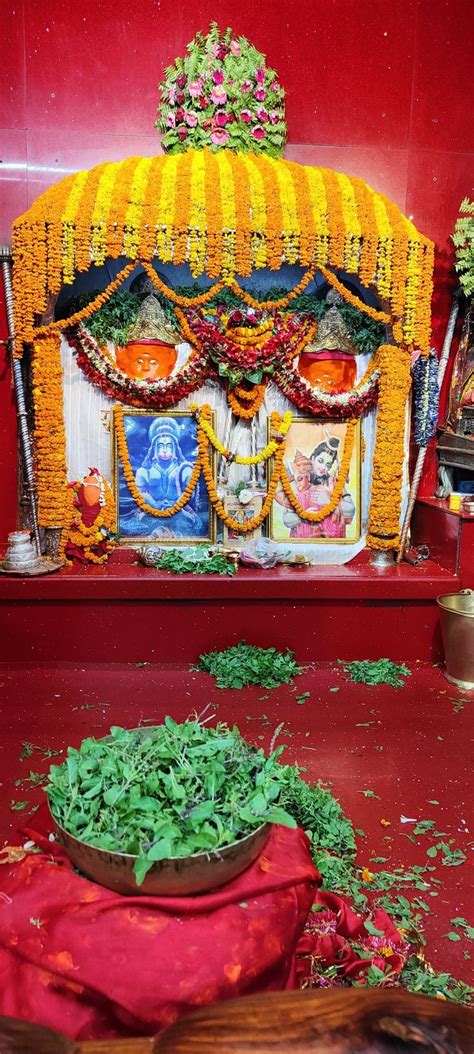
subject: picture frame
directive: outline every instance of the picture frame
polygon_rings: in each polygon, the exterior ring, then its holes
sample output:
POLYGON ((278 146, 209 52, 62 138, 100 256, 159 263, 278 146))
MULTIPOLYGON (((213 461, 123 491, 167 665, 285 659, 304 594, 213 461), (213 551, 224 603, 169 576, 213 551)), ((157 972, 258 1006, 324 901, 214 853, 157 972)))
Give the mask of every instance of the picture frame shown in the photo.
MULTIPOLYGON (((183 492, 190 478, 198 452, 197 421, 192 411, 168 411, 156 412, 144 409, 125 408, 123 414, 123 423, 130 464, 136 486, 147 503, 156 509, 172 507, 183 492)), ((156 517, 140 508, 128 487, 118 450, 117 433, 113 428, 113 484, 116 507, 116 532, 122 545, 153 542, 163 545, 176 545, 214 543, 216 539, 216 518, 202 473, 189 502, 179 511, 169 517, 156 517)), ((210 462, 215 479, 215 455, 212 451, 210 462)), ((212 426, 216 425, 212 414, 212 426)))
MULTIPOLYGON (((284 464, 294 493, 305 509, 309 511, 316 511, 328 504, 340 470, 340 464, 348 423, 344 422, 303 417, 294 417, 286 439, 284 464)), ((300 518, 291 506, 280 483, 270 512, 268 526, 269 537, 276 542, 307 544, 352 544, 361 538, 361 424, 359 420, 356 425, 354 441, 347 479, 341 499, 333 512, 319 523, 311 523, 300 518)))
MULTIPOLYGON (((241 517, 243 522, 247 519, 251 519, 258 515, 261 511, 263 502, 261 495, 253 495, 250 501, 246 504, 242 504, 237 495, 227 495, 224 499, 224 504, 227 514, 238 519, 241 517)), ((252 531, 240 534, 229 527, 224 523, 223 528, 223 544, 228 547, 237 548, 244 545, 250 541, 254 541, 262 536, 262 529, 261 525, 252 531)))

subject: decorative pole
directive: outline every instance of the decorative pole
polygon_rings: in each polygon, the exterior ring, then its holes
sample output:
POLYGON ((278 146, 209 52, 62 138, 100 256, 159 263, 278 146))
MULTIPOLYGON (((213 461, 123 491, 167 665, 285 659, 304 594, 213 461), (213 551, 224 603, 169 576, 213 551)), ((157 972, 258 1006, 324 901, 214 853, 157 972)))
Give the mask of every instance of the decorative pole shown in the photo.
POLYGON ((9 338, 9 343, 12 354, 12 369, 17 408, 17 416, 24 467, 36 549, 39 557, 41 557, 41 548, 36 503, 36 494, 33 458, 27 418, 21 360, 15 357, 14 350, 15 343, 14 328, 13 295, 11 275, 11 250, 5 246, 0 246, 0 256, 2 267, 9 338))
MULTIPOLYGON (((400 538, 400 545, 396 560, 397 565, 402 561, 407 542, 414 506, 418 491, 428 444, 427 443, 419 448, 406 511, 400 538)), ((441 354, 438 367, 438 385, 440 393, 442 387, 450 352, 460 305, 460 291, 453 293, 452 303, 441 354)))

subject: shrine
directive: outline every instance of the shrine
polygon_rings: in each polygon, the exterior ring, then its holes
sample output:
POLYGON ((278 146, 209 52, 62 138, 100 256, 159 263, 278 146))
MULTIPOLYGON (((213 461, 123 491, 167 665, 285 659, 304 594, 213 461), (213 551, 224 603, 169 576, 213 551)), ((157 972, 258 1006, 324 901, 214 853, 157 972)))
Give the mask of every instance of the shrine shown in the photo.
MULTIPOLYGON (((447 868, 464 865, 469 831, 461 773, 454 813, 433 820, 441 784, 418 804, 404 742, 423 733, 429 779, 450 773, 458 724, 465 722, 474 684, 473 544, 474 539, 472 202, 466 184, 452 241, 455 253, 448 284, 440 276, 437 230, 368 164, 327 165, 324 150, 294 147, 286 107, 284 50, 277 71, 247 37, 212 21, 164 68, 153 148, 98 161, 86 152, 15 211, 1 252, 5 316, 3 392, 8 409, 2 458, 5 483, 0 580, 2 686, 18 700, 18 732, 5 716, 5 743, 45 769, 38 773, 9 760, 0 885, 0 1033, 46 1028, 81 1044, 73 1050, 116 1050, 188 1049, 187 1016, 209 1005, 212 1028, 229 1000, 266 993, 334 987, 394 988, 467 1005, 473 992, 462 962, 451 976, 438 949, 435 968, 425 954, 425 925, 447 868), (392 843, 396 826, 424 854, 405 867, 392 843), (350 784, 363 827, 354 828, 338 801, 347 774, 350 784), (451 707, 439 734, 429 708, 451 707), (360 856, 367 818, 372 856, 360 856), (389 769, 391 791, 373 820, 389 769)), ((413 996, 413 1013, 430 1028, 447 1027, 461 1051, 471 1050, 465 1010, 444 1018, 413 996)), ((459 912, 451 889, 450 943, 472 939, 472 922, 459 912)), ((299 1017, 285 1051, 303 1034, 299 1017)), ((238 1012, 232 1026, 244 1045, 238 1012)), ((393 1013, 405 1022, 403 998, 393 1013)))

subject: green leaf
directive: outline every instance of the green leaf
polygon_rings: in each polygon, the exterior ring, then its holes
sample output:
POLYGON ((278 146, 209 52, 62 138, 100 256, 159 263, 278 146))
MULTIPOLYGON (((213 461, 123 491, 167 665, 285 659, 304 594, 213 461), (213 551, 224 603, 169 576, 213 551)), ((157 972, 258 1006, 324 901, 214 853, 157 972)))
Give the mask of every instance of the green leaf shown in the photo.
POLYGON ((449 940, 453 942, 457 942, 461 940, 461 936, 455 932, 454 931, 450 931, 447 933, 443 935, 449 939, 449 940))

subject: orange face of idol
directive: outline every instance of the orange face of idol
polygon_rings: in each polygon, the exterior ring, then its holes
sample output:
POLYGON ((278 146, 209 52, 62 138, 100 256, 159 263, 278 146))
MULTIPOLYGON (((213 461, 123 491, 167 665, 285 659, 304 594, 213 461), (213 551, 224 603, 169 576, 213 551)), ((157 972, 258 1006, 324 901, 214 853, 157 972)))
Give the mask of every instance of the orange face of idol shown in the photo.
POLYGON ((131 341, 123 348, 116 348, 117 365, 130 378, 138 380, 154 380, 168 377, 171 373, 177 358, 177 352, 174 346, 158 342, 135 342, 131 341))

